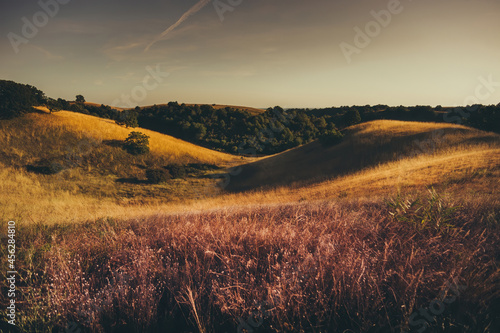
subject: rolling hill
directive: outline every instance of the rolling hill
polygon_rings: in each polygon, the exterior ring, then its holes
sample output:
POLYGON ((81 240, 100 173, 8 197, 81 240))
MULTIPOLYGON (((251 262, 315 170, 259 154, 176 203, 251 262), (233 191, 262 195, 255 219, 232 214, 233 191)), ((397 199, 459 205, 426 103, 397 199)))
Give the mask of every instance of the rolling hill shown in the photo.
POLYGON ((102 216, 113 216, 132 213, 122 208, 131 207, 141 212, 160 205, 178 203, 197 196, 199 188, 204 188, 215 181, 206 175, 212 169, 224 168, 242 162, 242 158, 206 149, 169 136, 138 128, 133 129, 120 126, 109 120, 72 112, 62 111, 50 114, 42 111, 13 119, 0 121, 0 192, 1 218, 6 218, 39 222, 82 221, 102 216), (206 171, 200 170, 185 179, 174 179, 164 184, 153 185, 146 182, 145 171, 149 168, 160 168, 172 164, 211 166, 206 171), (149 136, 151 153, 143 156, 132 156, 122 149, 121 144, 131 131, 139 131, 149 136), (31 167, 46 159, 64 169, 57 174, 47 175, 29 171, 31 167))
MULTIPOLYGON (((235 109, 237 109, 249 112, 252 115, 258 115, 266 111, 265 109, 261 109, 252 107, 242 106, 231 105, 217 104, 210 104, 210 106, 217 110, 222 109, 227 107, 235 109)), ((185 103, 185 105, 190 106, 200 106, 205 104, 203 104, 189 103, 185 103)), ((140 108, 146 108, 154 106, 152 105, 148 105, 150 106, 144 106, 140 108)), ((167 104, 159 104, 156 106, 162 106, 167 104)), ((116 108, 119 109, 120 111, 120 108, 116 108)))
POLYGON ((308 200, 367 198, 391 195, 401 190, 422 190, 429 186, 462 188, 487 194, 499 194, 493 185, 500 180, 500 147, 498 135, 456 125, 391 121, 377 121, 361 124, 348 129, 344 142, 336 146, 324 147, 317 141, 273 156, 254 160, 213 151, 158 133, 141 129, 127 129, 109 120, 71 112, 62 111, 51 114, 30 114, 22 118, 0 122, 0 189, 4 195, 0 196, 3 217, 12 216, 31 221, 82 221, 105 217, 126 217, 150 215, 160 212, 201 211, 228 207, 239 208, 256 204, 289 203, 308 200), (145 182, 145 168, 165 166, 172 163, 181 164, 194 163, 213 164, 222 169, 244 163, 240 173, 225 176, 228 192, 221 191, 207 172, 181 179, 175 179, 165 184, 153 185, 145 182), (118 144, 133 130, 138 130, 150 136, 151 155, 136 158, 126 153, 118 144), (43 158, 54 158, 65 164, 65 170, 57 175, 41 175, 26 171, 26 166, 43 158))
MULTIPOLYGON (((242 174, 232 178, 227 190, 235 192, 289 185, 293 183, 306 184, 313 184, 328 180, 332 180, 329 184, 336 183, 332 179, 349 175, 356 177, 361 173, 367 178, 368 171, 376 178, 376 173, 386 172, 393 173, 390 168, 399 168, 406 164, 410 168, 417 166, 427 168, 426 172, 430 174, 438 170, 447 173, 465 168, 470 170, 496 168, 500 165, 498 159, 500 151, 500 135, 457 125, 444 124, 380 120, 361 124, 348 128, 343 143, 326 148, 318 141, 242 166, 242 174), (469 165, 463 163, 462 158, 470 158, 469 165), (484 161, 484 165, 478 164, 478 161, 484 161)), ((355 184, 365 183, 368 179, 355 184)))

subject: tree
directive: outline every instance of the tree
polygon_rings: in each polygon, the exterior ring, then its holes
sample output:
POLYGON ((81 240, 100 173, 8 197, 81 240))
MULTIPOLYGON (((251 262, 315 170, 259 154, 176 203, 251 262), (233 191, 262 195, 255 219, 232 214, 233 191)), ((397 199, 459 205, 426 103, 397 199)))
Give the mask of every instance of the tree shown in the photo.
POLYGON ((119 119, 115 122, 119 125, 125 125, 127 128, 130 127, 134 128, 139 126, 138 121, 138 115, 136 111, 130 110, 125 110, 120 114, 119 119))
POLYGON ((76 103, 83 103, 81 104, 85 103, 85 99, 83 95, 77 95, 76 98, 76 103))
POLYGON ((0 80, 0 119, 7 119, 20 116, 33 110, 32 106, 39 106, 48 104, 44 93, 33 86, 27 85, 5 80, 0 80))
POLYGON ((133 131, 128 136, 124 143, 124 147, 127 151, 129 153, 133 155, 138 155, 145 154, 149 152, 149 136, 142 133, 133 131))
POLYGON ((343 122, 346 127, 351 126, 357 124, 361 122, 361 117, 358 110, 352 108, 346 112, 342 117, 343 122))

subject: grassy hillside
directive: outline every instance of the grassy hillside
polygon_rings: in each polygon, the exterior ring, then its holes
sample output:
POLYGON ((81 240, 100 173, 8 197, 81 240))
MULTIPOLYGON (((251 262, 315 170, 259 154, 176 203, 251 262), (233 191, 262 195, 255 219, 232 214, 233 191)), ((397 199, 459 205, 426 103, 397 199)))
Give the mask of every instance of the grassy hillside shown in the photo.
POLYGON ((133 157, 117 146, 117 140, 123 140, 131 130, 117 125, 112 121, 69 112, 60 112, 53 114, 32 114, 22 118, 0 122, 0 181, 2 215, 4 219, 20 219, 32 222, 86 221, 106 216, 117 217, 143 216, 166 211, 202 211, 219 207, 240 207, 257 204, 284 203, 314 200, 384 197, 399 192, 421 192, 430 186, 465 196, 471 193, 498 196, 497 184, 500 179, 500 153, 497 135, 453 125, 388 121, 377 121, 352 127, 341 145, 326 148, 315 142, 244 166, 240 174, 226 175, 224 179, 231 191, 249 189, 253 192, 223 193, 212 178, 200 174, 184 179, 175 179, 165 184, 155 185, 145 183, 145 168, 162 166, 172 163, 213 163, 222 168, 249 160, 239 157, 212 151, 157 133, 141 130, 151 136, 152 153, 146 157, 133 157), (58 158, 68 168, 57 175, 39 175, 26 171, 26 165, 47 157, 58 158), (265 190, 258 187, 267 184, 265 190))
MULTIPOLYGON (((245 165, 240 175, 233 177, 228 187, 230 191, 241 191, 266 187, 284 186, 294 182, 305 184, 310 184, 333 179, 350 174, 354 175, 343 188, 355 188, 360 185, 365 191, 367 183, 377 182, 372 188, 380 188, 379 177, 391 177, 393 182, 395 173, 404 178, 403 183, 424 183, 430 186, 434 174, 445 175, 452 175, 457 172, 479 172, 479 170, 499 170, 500 135, 457 125, 379 120, 354 126, 348 129, 343 142, 335 146, 325 147, 318 141, 245 165), (418 169, 427 169, 418 175, 418 169)), ((338 182, 332 181, 333 186, 338 182)))
POLYGON ((113 216, 129 214, 143 214, 166 204, 178 203, 199 196, 199 188, 211 187, 214 181, 205 176, 206 172, 201 171, 192 176, 188 175, 185 179, 174 179, 164 184, 154 185, 146 182, 145 170, 149 168, 160 168, 172 164, 187 164, 192 163, 224 168, 235 162, 241 162, 241 158, 199 147, 169 136, 142 129, 127 129, 117 125, 112 121, 76 113, 62 111, 51 114, 29 114, 20 118, 0 121, 0 203, 2 207, 0 218, 21 220, 32 222, 83 221, 105 215, 113 216), (150 136, 151 153, 143 156, 135 156, 128 154, 120 145, 131 130, 140 131, 150 136), (28 171, 30 166, 36 165, 41 160, 49 160, 62 166, 64 170, 54 175, 46 175, 28 171), (127 206, 127 214, 123 209, 127 206))

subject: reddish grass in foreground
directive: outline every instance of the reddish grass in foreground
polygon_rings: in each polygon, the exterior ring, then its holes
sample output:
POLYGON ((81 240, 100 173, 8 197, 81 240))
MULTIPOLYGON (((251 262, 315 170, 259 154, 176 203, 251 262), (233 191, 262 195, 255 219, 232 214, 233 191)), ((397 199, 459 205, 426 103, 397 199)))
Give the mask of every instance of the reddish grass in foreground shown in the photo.
POLYGON ((355 332, 401 332, 408 329, 419 331, 424 323, 409 325, 409 317, 421 307, 426 308, 441 294, 450 298, 454 292, 447 286, 454 279, 467 286, 453 302, 446 303, 428 331, 469 332, 494 332, 498 327, 500 276, 498 267, 500 238, 496 203, 469 203, 453 212, 450 222, 454 227, 435 228, 430 224, 418 229, 391 216, 388 205, 382 202, 324 203, 268 206, 238 211, 219 211, 189 215, 151 217, 146 219, 121 222, 107 221, 77 226, 32 228, 24 231, 23 250, 31 254, 23 259, 26 275, 30 274, 25 293, 29 305, 22 307, 23 326, 29 331, 43 331, 52 325, 57 332, 72 322, 91 331, 104 332, 243 332, 242 327, 252 328, 256 332, 343 332, 349 329, 355 332))

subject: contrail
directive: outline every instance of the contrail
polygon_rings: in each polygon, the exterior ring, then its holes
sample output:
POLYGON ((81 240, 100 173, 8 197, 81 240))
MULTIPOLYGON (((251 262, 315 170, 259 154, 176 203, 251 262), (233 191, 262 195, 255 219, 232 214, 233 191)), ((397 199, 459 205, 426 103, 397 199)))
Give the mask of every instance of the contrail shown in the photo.
POLYGON ((179 20, 169 27, 154 40, 149 44, 147 46, 144 51, 145 52, 149 50, 152 45, 161 40, 168 34, 176 28, 192 15, 200 10, 208 4, 211 0, 201 0, 197 3, 182 15, 179 19, 177 19, 179 20))

